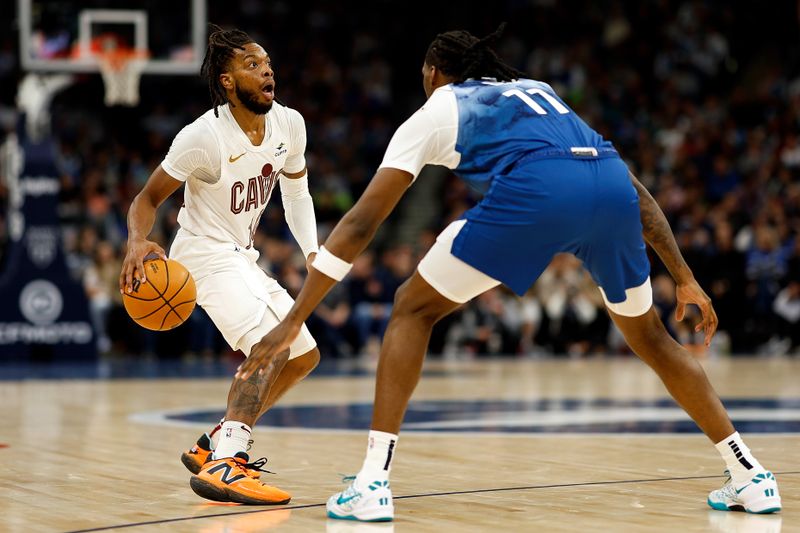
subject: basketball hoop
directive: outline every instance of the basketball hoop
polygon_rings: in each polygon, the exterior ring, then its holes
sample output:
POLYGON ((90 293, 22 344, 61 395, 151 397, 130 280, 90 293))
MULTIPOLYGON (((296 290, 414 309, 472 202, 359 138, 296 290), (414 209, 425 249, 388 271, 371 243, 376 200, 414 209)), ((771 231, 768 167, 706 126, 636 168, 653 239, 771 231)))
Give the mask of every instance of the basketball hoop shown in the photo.
POLYGON ((121 47, 108 50, 96 51, 94 54, 98 62, 105 88, 105 106, 117 105, 134 106, 138 105, 139 99, 139 84, 142 73, 148 62, 149 53, 144 50, 137 50, 121 47))

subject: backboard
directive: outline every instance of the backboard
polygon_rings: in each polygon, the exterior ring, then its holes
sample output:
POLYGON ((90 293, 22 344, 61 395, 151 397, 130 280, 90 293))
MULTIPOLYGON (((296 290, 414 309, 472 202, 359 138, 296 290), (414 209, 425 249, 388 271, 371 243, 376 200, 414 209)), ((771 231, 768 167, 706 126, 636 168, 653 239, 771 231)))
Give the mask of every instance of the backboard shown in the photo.
POLYGON ((21 67, 28 72, 97 72, 101 70, 96 55, 98 51, 109 51, 108 48, 121 48, 146 52, 147 60, 142 73, 168 75, 197 75, 205 52, 207 15, 206 0, 65 0, 18 0, 18 8, 21 67))

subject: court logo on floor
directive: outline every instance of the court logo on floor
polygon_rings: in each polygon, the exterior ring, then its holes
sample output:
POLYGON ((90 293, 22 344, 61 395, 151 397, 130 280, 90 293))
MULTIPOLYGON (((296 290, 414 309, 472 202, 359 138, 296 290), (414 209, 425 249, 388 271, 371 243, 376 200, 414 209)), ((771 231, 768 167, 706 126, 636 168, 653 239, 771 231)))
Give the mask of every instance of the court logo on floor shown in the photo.
MULTIPOLYGON (((456 432, 553 434, 574 433, 630 433, 634 434, 671 433, 700 433, 698 429, 685 412, 669 399, 653 400, 574 399, 513 400, 460 400, 420 401, 410 403, 402 428, 404 432, 456 432)), ((325 404, 292 406, 276 406, 259 420, 258 425, 274 428, 321 430, 364 430, 370 426, 372 403, 351 403, 338 405, 325 404)), ((739 431, 747 433, 800 433, 800 399, 769 399, 727 398, 724 402, 739 431)), ((181 423, 198 423, 204 427, 215 424, 224 414, 224 409, 141 414, 133 417, 144 422, 181 423)))

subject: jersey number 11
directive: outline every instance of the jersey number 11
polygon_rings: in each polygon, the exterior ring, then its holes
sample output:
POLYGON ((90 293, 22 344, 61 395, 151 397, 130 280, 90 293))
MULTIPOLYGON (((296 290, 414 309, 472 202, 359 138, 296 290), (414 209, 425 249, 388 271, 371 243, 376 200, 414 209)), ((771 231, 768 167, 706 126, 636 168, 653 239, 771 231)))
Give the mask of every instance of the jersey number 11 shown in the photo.
POLYGON ((503 92, 503 96, 510 97, 517 97, 524 102, 539 115, 546 115, 548 114, 544 107, 537 103, 534 99, 529 96, 535 94, 540 96, 545 100, 560 114, 565 114, 569 113, 569 109, 551 95, 539 88, 531 88, 523 92, 518 89, 513 89, 503 92))

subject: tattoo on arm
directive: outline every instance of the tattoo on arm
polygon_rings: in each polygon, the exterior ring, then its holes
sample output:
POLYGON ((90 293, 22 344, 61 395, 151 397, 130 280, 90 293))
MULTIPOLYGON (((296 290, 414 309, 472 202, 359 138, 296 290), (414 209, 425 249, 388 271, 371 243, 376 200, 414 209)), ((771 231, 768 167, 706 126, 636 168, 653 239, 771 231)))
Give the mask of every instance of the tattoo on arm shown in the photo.
POLYGON ((644 238, 656 252, 664 263, 675 281, 679 283, 693 276, 681 253, 665 215, 647 190, 631 172, 630 177, 639 197, 640 214, 644 238))

